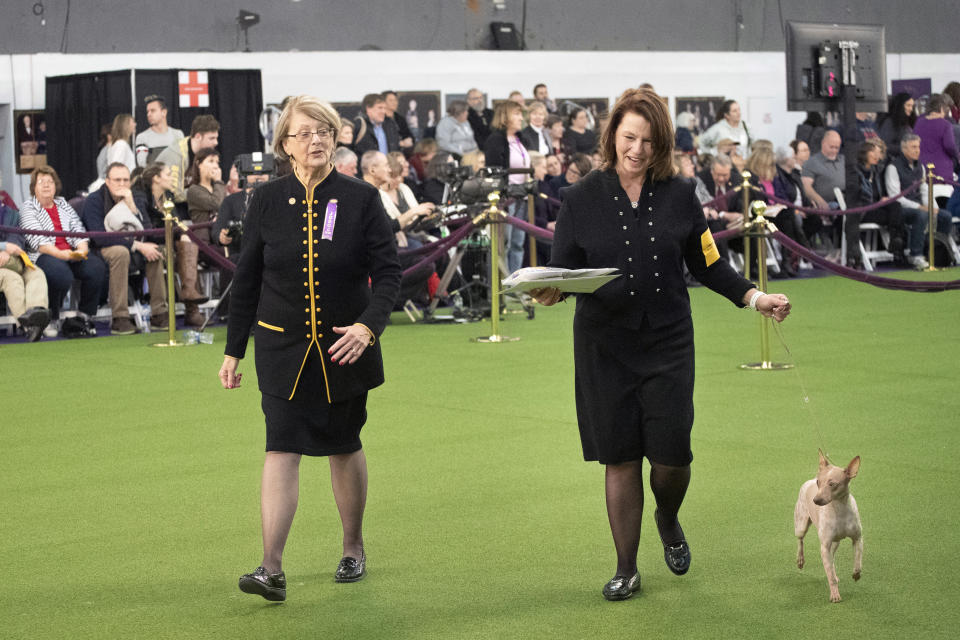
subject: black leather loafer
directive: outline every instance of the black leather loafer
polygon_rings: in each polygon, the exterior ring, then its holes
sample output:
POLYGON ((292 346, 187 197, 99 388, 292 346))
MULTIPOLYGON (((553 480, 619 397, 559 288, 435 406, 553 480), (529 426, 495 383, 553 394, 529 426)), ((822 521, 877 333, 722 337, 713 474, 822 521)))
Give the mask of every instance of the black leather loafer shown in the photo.
POLYGON ((609 581, 603 588, 603 594, 604 598, 610 601, 617 601, 629 599, 637 591, 641 589, 641 578, 638 571, 632 577, 622 576, 616 576, 609 581))
POLYGON ((284 601, 286 597, 286 584, 284 572, 269 575, 261 565, 253 573, 245 574, 239 579, 239 587, 242 592, 258 595, 270 601, 284 601))
POLYGON ((681 527, 677 525, 680 530, 680 541, 664 542, 660 527, 659 511, 655 511, 655 519, 664 549, 664 555, 665 563, 672 572, 677 575, 684 575, 689 569, 691 562, 691 554, 689 546, 686 540, 681 527))
POLYGON ((365 574, 365 553, 361 551, 361 556, 359 560, 353 557, 347 556, 343 557, 340 562, 335 573, 335 581, 339 583, 356 582, 363 578, 365 574))

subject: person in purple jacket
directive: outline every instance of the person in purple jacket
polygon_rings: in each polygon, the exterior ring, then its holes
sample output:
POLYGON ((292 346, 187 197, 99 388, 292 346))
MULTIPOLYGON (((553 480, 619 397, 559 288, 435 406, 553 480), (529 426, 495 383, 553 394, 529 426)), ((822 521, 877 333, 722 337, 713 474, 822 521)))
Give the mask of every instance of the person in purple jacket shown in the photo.
MULTIPOLYGON (((934 165, 933 174, 952 182, 954 163, 960 161, 951 125, 946 117, 952 105, 952 100, 944 94, 933 94, 929 101, 926 114, 918 119, 914 127, 914 132, 921 137, 921 149, 920 162, 925 166, 931 163, 934 165)), ((934 197, 950 196, 954 190, 951 185, 940 184, 934 186, 934 197)))

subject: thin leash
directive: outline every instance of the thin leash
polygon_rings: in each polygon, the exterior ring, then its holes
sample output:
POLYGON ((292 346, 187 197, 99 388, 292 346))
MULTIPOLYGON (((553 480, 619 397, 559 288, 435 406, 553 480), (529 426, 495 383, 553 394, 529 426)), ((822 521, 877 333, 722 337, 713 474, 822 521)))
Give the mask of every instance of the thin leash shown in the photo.
POLYGON ((796 360, 785 340, 779 323, 774 320, 772 323, 779 340, 784 349, 788 355, 791 362, 802 392, 802 403, 806 408, 810 415, 816 432, 821 451, 829 458, 822 433, 820 421, 810 401, 810 396, 796 360))

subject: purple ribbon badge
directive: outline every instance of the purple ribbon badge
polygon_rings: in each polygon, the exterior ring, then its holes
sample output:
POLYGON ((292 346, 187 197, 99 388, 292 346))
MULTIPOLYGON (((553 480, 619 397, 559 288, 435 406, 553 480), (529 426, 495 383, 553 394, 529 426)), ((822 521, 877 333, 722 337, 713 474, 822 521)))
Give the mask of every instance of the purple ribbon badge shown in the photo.
POLYGON ((332 199, 327 203, 321 239, 332 241, 337 214, 337 199, 332 199))

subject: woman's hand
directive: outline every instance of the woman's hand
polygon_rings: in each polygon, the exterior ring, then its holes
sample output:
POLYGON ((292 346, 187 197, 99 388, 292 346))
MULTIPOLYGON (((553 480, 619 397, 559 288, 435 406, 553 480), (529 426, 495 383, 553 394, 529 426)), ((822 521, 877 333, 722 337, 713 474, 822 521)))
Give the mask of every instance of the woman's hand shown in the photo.
POLYGON ((365 350, 371 344, 373 337, 369 330, 363 324, 354 324, 348 327, 333 327, 333 331, 342 336, 330 348, 328 352, 331 356, 331 361, 335 363, 339 361, 339 365, 352 364, 358 360, 365 350))
POLYGON ((242 376, 242 374, 237 372, 239 361, 238 359, 230 356, 225 356, 224 361, 220 369, 219 374, 220 382, 224 389, 230 389, 239 388, 242 376))
POLYGON ((545 287, 530 290, 528 293, 540 304, 546 306, 551 306, 562 300, 563 294, 558 288, 552 287, 545 287))
POLYGON ((756 309, 766 317, 773 317, 777 322, 781 322, 790 314, 791 308, 791 304, 786 296, 782 294, 764 294, 757 299, 756 304, 756 309))
POLYGON ((435 208, 435 204, 430 202, 424 202, 411 209, 411 211, 414 211, 417 215, 428 216, 432 214, 435 208))

